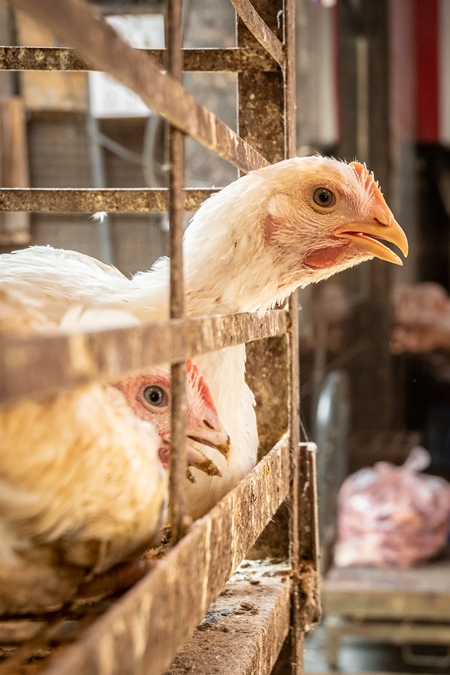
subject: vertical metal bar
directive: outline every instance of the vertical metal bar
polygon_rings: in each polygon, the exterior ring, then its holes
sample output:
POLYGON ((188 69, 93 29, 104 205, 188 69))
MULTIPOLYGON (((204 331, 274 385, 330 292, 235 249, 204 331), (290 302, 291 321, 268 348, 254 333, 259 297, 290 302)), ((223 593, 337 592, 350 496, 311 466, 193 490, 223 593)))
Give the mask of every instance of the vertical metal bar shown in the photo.
POLYGON ((286 158, 295 157, 297 144, 296 133, 296 59, 295 36, 296 27, 295 4, 295 0, 284 0, 284 32, 285 54, 284 88, 285 92, 284 100, 285 110, 285 154, 286 158))
POLYGON ((300 592, 300 573, 300 520, 299 516, 300 504, 299 493, 305 482, 305 473, 301 473, 300 452, 300 423, 299 410, 300 404, 299 385, 300 381, 299 364, 298 296, 295 290, 289 301, 289 311, 291 322, 289 334, 289 368, 290 372, 289 385, 289 420, 291 444, 291 458, 292 474, 291 489, 289 499, 289 523, 290 557, 293 581, 292 590, 290 641, 290 669, 292 675, 301 675, 303 671, 304 625, 301 608, 303 598, 300 592))
MULTIPOLYGON (((185 533, 187 526, 186 507, 183 492, 187 466, 185 443, 186 411, 186 371, 184 362, 172 365, 171 374, 171 441, 170 464, 170 514, 172 542, 176 543, 185 533)), ((184 316, 184 296, 182 244, 183 232, 184 140, 183 133, 171 125, 169 131, 169 186, 170 190, 169 203, 170 238, 170 318, 180 318, 184 316)), ((182 25, 182 0, 169 0, 167 9, 168 29, 168 70, 177 80, 182 81, 181 29, 182 25)))
MULTIPOLYGON (((306 596, 300 548, 300 540, 304 538, 303 523, 299 515, 305 498, 313 498, 313 493, 306 489, 311 477, 300 455, 300 395, 298 305, 298 293, 294 291, 289 302, 289 309, 291 324, 289 335, 289 364, 290 368, 289 397, 289 415, 291 446, 291 461, 293 472, 289 502, 290 512, 289 524, 290 530, 290 556, 293 580, 290 639, 290 670, 292 675, 301 675, 303 671, 304 636, 305 632, 305 606, 309 604, 306 596)), ((284 0, 284 38, 286 59, 284 77, 285 133, 285 157, 292 157, 296 155, 296 100, 295 77, 296 60, 295 41, 295 0, 284 0)), ((312 504, 310 508, 315 512, 315 508, 312 504)), ((312 551, 308 557, 312 558, 312 551)))

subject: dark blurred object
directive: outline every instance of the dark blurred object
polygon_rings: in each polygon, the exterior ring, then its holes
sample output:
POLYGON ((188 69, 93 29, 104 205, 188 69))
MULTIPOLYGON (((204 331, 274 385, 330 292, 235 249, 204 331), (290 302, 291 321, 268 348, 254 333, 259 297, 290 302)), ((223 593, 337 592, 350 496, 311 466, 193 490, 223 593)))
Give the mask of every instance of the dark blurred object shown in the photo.
POLYGON ((335 550, 335 564, 339 566, 368 565, 383 567, 411 567, 434 557, 445 549, 449 532, 450 516, 450 484, 442 478, 418 474, 430 464, 430 454, 423 448, 418 446, 413 448, 403 466, 397 467, 387 462, 379 462, 372 468, 365 468, 352 475, 344 483, 338 495, 338 538, 335 550))

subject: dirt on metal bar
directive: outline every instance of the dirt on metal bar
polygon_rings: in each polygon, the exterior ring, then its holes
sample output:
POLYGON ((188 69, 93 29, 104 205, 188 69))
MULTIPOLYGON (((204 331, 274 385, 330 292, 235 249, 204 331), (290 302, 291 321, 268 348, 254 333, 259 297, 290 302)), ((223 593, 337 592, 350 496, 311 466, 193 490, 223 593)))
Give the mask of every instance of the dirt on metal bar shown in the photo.
POLYGON ((285 62, 284 47, 269 27, 259 15, 252 4, 249 0, 230 0, 239 16, 251 33, 281 67, 283 67, 285 62))
MULTIPOLYGON (((186 504, 183 491, 187 464, 187 455, 185 441, 187 407, 186 392, 186 371, 184 362, 171 365, 171 433, 169 487, 169 509, 172 541, 175 545, 185 534, 188 526, 186 504)), ((170 319, 182 319, 185 314, 185 300, 182 245, 184 226, 183 194, 184 178, 184 133, 172 125, 169 125, 169 217, 170 229, 169 233, 170 245, 170 319)), ((167 11, 168 34, 167 65, 169 72, 178 82, 182 82, 182 59, 181 48, 182 4, 181 0, 168 0, 167 11)))
MULTIPOLYGON (((17 211, 47 213, 95 213, 101 211, 105 211, 109 213, 132 213, 163 212, 168 210, 168 189, 140 188, 105 188, 101 189, 53 188, 0 188, 0 211, 17 211)), ((206 199, 220 191, 220 189, 188 189, 183 190, 184 198, 184 210, 189 211, 196 211, 206 199)))
POLYGON ((197 675, 211 675, 211 663, 214 663, 214 675, 238 675, 263 674, 271 672, 283 642, 289 630, 289 602, 290 586, 289 571, 276 564, 270 564, 270 560, 261 560, 250 563, 244 562, 225 587, 224 591, 208 612, 197 628, 192 638, 177 655, 167 675, 185 675, 191 671, 197 675))
POLYGON ((299 538, 299 563, 298 578, 300 607, 299 618, 302 632, 307 632, 320 621, 322 614, 319 586, 319 551, 318 532, 316 458, 317 446, 313 443, 301 443, 300 448, 300 468, 299 503, 299 530, 302 534, 299 538))
MULTIPOLYGON (((187 72, 236 72, 255 69, 265 71, 277 70, 278 65, 265 49, 250 49, 226 48, 220 49, 207 48, 203 49, 182 49, 183 65, 183 70, 187 72)), ((72 49, 53 47, 38 47, 6 46, 0 48, 0 71, 88 71, 93 69, 72 49)), ((137 50, 154 59, 161 67, 164 63, 165 50, 137 50)))
POLYGON ((46 394, 60 389, 78 386, 97 379, 112 380, 133 371, 138 371, 153 365, 180 361, 201 354, 286 332, 289 319, 283 310, 272 310, 261 318, 253 314, 221 315, 203 318, 189 318, 156 322, 128 328, 69 335, 27 337, 2 340, 0 355, 0 402, 37 394, 46 394))
POLYGON ((185 537, 158 563, 156 567, 96 622, 74 646, 67 648, 63 654, 45 669, 45 675, 99 675, 131 675, 142 670, 144 664, 151 664, 152 675, 160 675, 167 670, 180 647, 184 644, 237 567, 256 538, 288 493, 290 476, 289 439, 284 437, 275 447, 235 489, 230 492, 204 517, 193 524, 185 537), (180 574, 180 570, 189 570, 188 576, 180 574))

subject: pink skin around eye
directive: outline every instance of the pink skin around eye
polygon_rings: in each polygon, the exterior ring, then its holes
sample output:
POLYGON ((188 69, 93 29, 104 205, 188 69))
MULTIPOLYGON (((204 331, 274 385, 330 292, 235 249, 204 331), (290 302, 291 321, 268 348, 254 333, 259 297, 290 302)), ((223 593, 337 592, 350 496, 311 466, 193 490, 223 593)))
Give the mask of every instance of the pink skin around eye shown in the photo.
MULTIPOLYGON (((166 469, 169 465, 171 430, 170 407, 170 376, 166 373, 150 372, 139 375, 129 377, 120 381, 115 385, 124 395, 128 404, 136 415, 142 420, 150 422, 161 439, 162 443, 159 452, 160 461, 166 469), (152 386, 161 387, 165 394, 164 400, 160 406, 152 406, 144 397, 143 393, 146 388, 152 386)), ((187 376, 187 405, 186 436, 192 440, 219 448, 218 443, 224 445, 225 439, 230 442, 222 427, 208 387, 195 364, 189 359, 186 364, 187 376)))
POLYGON ((164 467, 167 468, 169 464, 170 438, 170 407, 168 403, 170 396, 170 381, 166 376, 157 374, 148 375, 144 374, 133 377, 126 378, 115 385, 124 395, 128 404, 136 415, 141 419, 151 423, 162 440, 162 444, 159 450, 159 457, 164 467), (144 401, 143 394, 144 389, 150 386, 160 386, 165 390, 167 397, 167 403, 153 409, 144 401))

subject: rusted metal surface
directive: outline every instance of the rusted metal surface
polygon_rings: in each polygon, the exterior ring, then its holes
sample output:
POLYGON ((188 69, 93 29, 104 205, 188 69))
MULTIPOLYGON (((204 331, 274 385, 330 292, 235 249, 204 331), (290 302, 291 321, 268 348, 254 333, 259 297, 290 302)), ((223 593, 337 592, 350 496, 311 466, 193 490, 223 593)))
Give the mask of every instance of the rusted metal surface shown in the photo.
POLYGON ((187 534, 152 571, 90 628, 77 644, 67 650, 43 671, 47 675, 120 675, 126 675, 144 671, 144 664, 151 664, 151 675, 158 675, 166 671, 179 648, 186 642, 248 550, 288 492, 290 475, 289 456, 289 440, 285 437, 257 466, 248 476, 203 518, 194 523, 187 534))
POLYGON ((271 672, 280 648, 289 628, 290 585, 289 572, 280 565, 271 564, 266 561, 257 561, 251 564, 244 562, 226 586, 222 594, 210 609, 190 640, 178 654, 167 675, 184 675, 192 670, 197 675, 211 675, 213 667, 215 675, 264 675, 271 672))
POLYGON ((319 546, 318 527, 316 458, 317 446, 313 443, 300 443, 300 477, 298 510, 299 518, 299 568, 300 614, 302 632, 309 631, 313 625, 320 621, 322 613, 319 591, 319 546))
MULTIPOLYGON (((280 69, 276 72, 249 71, 238 74, 238 96, 239 108, 238 127, 239 135, 265 156, 271 163, 279 161, 286 157, 284 124, 285 118, 283 75, 280 69)), ((282 31, 278 26, 278 12, 283 10, 282 3, 278 0, 271 2, 264 0, 258 0, 252 4, 276 35, 281 37, 282 31)), ((255 48, 259 43, 240 19, 238 25, 238 46, 242 48, 255 48)))
MULTIPOLYGON (((264 49, 258 48, 240 49, 236 48, 220 49, 207 48, 203 49, 182 49, 183 65, 183 70, 189 72, 237 72, 254 69, 265 71, 272 71, 277 70, 278 66, 274 60, 264 49)), ((0 71, 45 71, 49 70, 70 71, 80 71, 91 70, 90 66, 79 56, 75 50, 55 47, 30 47, 6 46, 0 48, 0 71)), ((165 50, 138 50, 154 59, 161 67, 164 63, 165 50)))
POLYGON ((268 163, 261 154, 249 145, 211 112, 202 106, 174 78, 160 71, 160 66, 148 56, 129 46, 98 14, 94 9, 82 0, 67 0, 63 5, 57 0, 40 0, 39 4, 32 0, 9 0, 10 6, 24 11, 45 24, 65 43, 75 48, 94 68, 107 72, 137 93, 150 108, 164 117, 167 121, 194 138, 206 147, 244 171, 262 167, 268 163))
POLYGON ((256 409, 259 441, 258 458, 262 457, 272 448, 274 444, 289 427, 289 412, 288 408, 289 392, 287 384, 289 380, 289 365, 287 357, 288 341, 286 335, 275 338, 254 342, 246 346, 248 364, 246 371, 246 379, 256 399, 256 409))
POLYGON ((256 11, 254 5, 248 0, 230 0, 240 18, 252 34, 258 41, 271 55, 280 66, 284 66, 285 60, 284 49, 282 43, 256 11))
MULTIPOLYGON (((29 189, 11 188, 0 188, 0 211, 24 211, 44 213, 95 213, 99 211, 106 211, 110 213, 131 213, 160 212, 168 210, 168 189, 117 188, 91 189, 62 188, 58 189, 46 188, 33 188, 29 189)), ((192 189, 184 189, 184 210, 189 211, 195 211, 210 196, 220 190, 216 189, 204 190, 192 189)))
MULTIPOLYGON (((185 535, 187 527, 186 506, 183 489, 187 463, 187 453, 185 443, 185 436, 187 409, 186 388, 186 373, 185 362, 173 364, 171 368, 171 435, 169 485, 169 506, 172 542, 175 544, 185 535)), ((170 249, 170 319, 182 319, 185 314, 185 299, 182 243, 184 227, 183 191, 184 181, 184 134, 175 127, 169 124, 168 136, 169 146, 169 216, 170 229, 169 233, 170 249)), ((168 0, 167 11, 168 28, 167 32, 168 38, 167 63, 168 71, 176 81, 182 82, 182 60, 181 47, 182 5, 181 0, 168 0)))
POLYGON ((254 315, 242 314, 160 321, 136 327, 64 336, 56 336, 15 339, 6 339, 1 342, 0 359, 0 401, 76 386, 97 379, 114 379, 128 372, 141 370, 151 365, 181 361, 196 355, 286 332, 288 325, 288 317, 284 311, 273 310, 261 318, 254 315))
POLYGON ((291 463, 293 467, 291 488, 288 503, 289 550, 292 568, 293 583, 292 588, 292 615, 289 642, 290 671, 292 675, 298 675, 303 672, 304 624, 301 587, 301 581, 300 536, 305 535, 301 528, 300 510, 303 506, 300 491, 304 489, 307 478, 302 470, 304 466, 300 452, 300 424, 299 411, 300 407, 299 349, 298 304, 298 295, 295 291, 290 300, 289 307, 291 323, 289 335, 289 364, 290 368, 289 377, 289 421, 291 437, 291 463))
POLYGON ((296 5, 295 0, 285 0, 284 33, 284 38, 286 53, 286 59, 284 73, 285 99, 285 129, 286 157, 295 157, 297 153, 296 107, 296 10, 295 12, 296 5))

